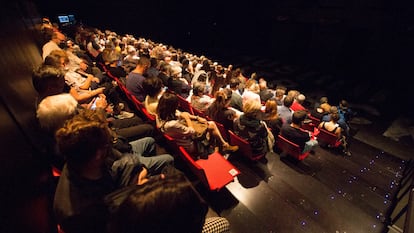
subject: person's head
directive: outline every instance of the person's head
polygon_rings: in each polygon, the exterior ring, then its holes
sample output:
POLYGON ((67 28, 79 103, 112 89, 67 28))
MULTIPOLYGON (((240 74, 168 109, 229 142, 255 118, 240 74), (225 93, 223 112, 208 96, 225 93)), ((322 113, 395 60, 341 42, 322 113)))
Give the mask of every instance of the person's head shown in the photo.
POLYGON ((296 101, 301 104, 303 104, 306 98, 305 95, 301 94, 300 94, 296 97, 296 101))
POLYGON ((155 97, 159 95, 161 93, 163 85, 163 83, 161 79, 157 77, 149 77, 143 80, 142 86, 145 91, 146 94, 151 97, 155 97))
POLYGON ((174 173, 174 174, 157 177, 150 180, 146 183, 132 192, 121 204, 111 219, 109 226, 109 233, 133 233, 137 232, 154 233, 176 233, 180 232, 191 233, 201 233, 208 209, 208 206, 186 177, 181 173, 174 173))
POLYGON ((287 96, 290 96, 294 98, 295 100, 297 97, 300 93, 298 90, 289 90, 287 94, 287 96))
POLYGON ((175 78, 179 78, 182 77, 182 69, 181 67, 176 65, 172 65, 171 67, 170 65, 170 73, 171 77, 175 78))
POLYGON ((277 86, 275 92, 275 97, 279 99, 282 99, 286 92, 286 88, 285 87, 277 86))
POLYGON ((306 119, 307 115, 306 111, 300 110, 299 111, 295 111, 292 116, 292 123, 298 125, 302 125, 303 121, 306 119))
POLYGON ((232 92, 228 89, 222 89, 224 90, 217 91, 214 96, 215 98, 214 102, 219 105, 223 107, 227 105, 230 101, 232 92))
POLYGON ((157 112, 158 116, 161 120, 172 120, 176 118, 175 113, 178 108, 178 97, 173 93, 167 91, 163 94, 159 100, 157 108, 157 112))
POLYGON ((278 104, 277 106, 277 101, 273 98, 269 99, 268 99, 265 104, 265 113, 271 116, 276 116, 278 115, 277 108, 278 104))
POLYGON ((320 101, 320 104, 328 103, 328 98, 324 96, 322 98, 321 96, 319 103, 320 101))
POLYGON ((329 113, 330 111, 331 106, 328 102, 328 98, 326 97, 321 97, 320 99, 320 103, 319 107, 323 110, 323 112, 329 113))
POLYGON ((246 117, 251 117, 255 118, 258 117, 258 116, 261 111, 261 103, 255 100, 249 99, 243 104, 243 109, 244 115, 248 116, 246 117))
POLYGON ((46 130, 52 132, 63 126, 64 122, 72 117, 77 113, 77 109, 78 103, 73 96, 67 93, 63 93, 61 94, 49 96, 43 99, 38 105, 36 114, 39 121, 41 127, 46 130))
POLYGON ((65 42, 66 38, 64 34, 58 31, 54 31, 52 35, 52 42, 53 40, 56 44, 60 45, 60 44, 65 42))
POLYGON ((122 54, 119 52, 115 50, 110 50, 102 54, 102 57, 107 64, 112 64, 117 63, 121 60, 122 54))
POLYGON ((145 56, 140 56, 140 57, 137 62, 137 70, 138 68, 144 72, 149 68, 151 64, 149 58, 145 56))
POLYGON ((338 113, 338 108, 336 106, 332 106, 329 108, 329 112, 330 114, 334 113, 338 113))
POLYGON ((349 109, 348 108, 349 106, 347 101, 343 99, 339 102, 339 107, 340 109, 345 111, 349 109))
POLYGON ((283 100, 283 105, 286 107, 290 108, 292 106, 294 99, 293 97, 288 95, 289 96, 286 96, 283 100))
POLYGON ((59 94, 63 92, 65 84, 64 74, 62 70, 53 66, 47 65, 42 65, 34 70, 32 74, 32 82, 35 89, 38 92, 40 100, 48 96, 59 94))
POLYGON ((53 50, 45 59, 43 64, 46 65, 54 66, 55 67, 64 70, 66 65, 67 64, 69 63, 69 59, 65 51, 61 50, 53 50))
POLYGON ((252 79, 250 79, 246 82, 245 87, 245 88, 253 92, 259 92, 259 87, 256 80, 252 79))
POLYGON ((193 91, 193 95, 196 96, 203 96, 205 92, 205 87, 206 87, 204 83, 202 83, 198 82, 194 84, 193 91))
POLYGON ((261 78, 259 81, 259 86, 260 90, 266 90, 267 88, 267 81, 261 78))
POLYGON ((335 123, 337 123, 340 117, 338 112, 332 112, 334 113, 330 113, 330 120, 334 122, 335 123))
POLYGON ((57 144, 60 152, 65 158, 69 167, 76 169, 82 169, 86 165, 98 159, 102 161, 105 156, 106 156, 112 142, 112 138, 104 112, 99 110, 94 110, 84 109, 65 122, 64 126, 57 130, 56 137, 57 144))

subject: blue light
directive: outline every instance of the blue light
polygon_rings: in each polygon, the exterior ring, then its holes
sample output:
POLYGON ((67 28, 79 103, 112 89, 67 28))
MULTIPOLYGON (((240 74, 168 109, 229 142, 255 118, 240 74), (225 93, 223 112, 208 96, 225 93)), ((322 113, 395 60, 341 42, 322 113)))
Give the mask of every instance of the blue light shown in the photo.
POLYGON ((306 221, 302 221, 301 224, 303 226, 307 225, 306 224, 306 221))
POLYGON ((318 215, 319 213, 316 209, 314 212, 314 215, 318 215))

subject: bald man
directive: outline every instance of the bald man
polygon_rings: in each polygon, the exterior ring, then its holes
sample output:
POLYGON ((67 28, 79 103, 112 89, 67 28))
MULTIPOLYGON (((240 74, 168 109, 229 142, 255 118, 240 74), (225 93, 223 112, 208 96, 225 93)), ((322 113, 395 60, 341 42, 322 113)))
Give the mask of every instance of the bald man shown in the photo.
POLYGON ((43 45, 42 50, 42 56, 43 60, 54 50, 62 50, 59 46, 60 43, 64 42, 66 38, 64 34, 60 32, 56 31, 54 33, 53 31, 52 37, 50 41, 43 45))

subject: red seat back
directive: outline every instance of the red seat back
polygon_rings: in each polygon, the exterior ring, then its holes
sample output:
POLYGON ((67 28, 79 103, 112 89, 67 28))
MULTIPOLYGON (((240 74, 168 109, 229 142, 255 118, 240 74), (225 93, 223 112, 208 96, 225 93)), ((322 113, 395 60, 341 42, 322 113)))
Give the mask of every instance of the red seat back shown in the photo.
POLYGON ((189 102, 184 98, 181 96, 177 94, 179 105, 178 107, 180 111, 188 112, 189 113, 193 115, 194 115, 193 107, 192 107, 190 102, 189 102))
POLYGON ((333 133, 321 128, 320 131, 320 132, 317 137, 318 138, 318 142, 322 145, 324 145, 332 147, 337 147, 341 144, 339 142, 338 144, 338 139, 337 135, 333 133))
POLYGON ((309 154, 309 152, 302 153, 302 151, 300 147, 296 144, 292 142, 280 135, 278 135, 278 137, 276 141, 277 145, 278 148, 284 153, 291 156, 299 161, 305 159, 309 154))
POLYGON ((202 159, 194 160, 192 156, 181 146, 179 148, 181 153, 180 154, 190 167, 192 171, 205 186, 211 191, 218 191, 234 180, 234 177, 240 174, 240 171, 236 168, 219 153, 215 152, 209 155, 207 159, 202 159))
POLYGON ((248 141, 237 135, 237 134, 230 130, 228 130, 230 142, 230 144, 239 146, 238 154, 239 152, 251 160, 256 161, 254 160, 258 160, 264 157, 265 155, 265 153, 261 154, 254 154, 248 141))

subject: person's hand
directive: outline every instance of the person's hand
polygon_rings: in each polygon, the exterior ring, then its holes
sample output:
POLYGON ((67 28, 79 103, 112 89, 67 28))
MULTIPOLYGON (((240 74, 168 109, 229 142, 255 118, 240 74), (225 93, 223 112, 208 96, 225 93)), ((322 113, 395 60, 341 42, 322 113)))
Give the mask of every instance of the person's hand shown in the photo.
POLYGON ((147 181, 148 183, 148 176, 147 178, 148 172, 147 170, 144 166, 142 170, 139 174, 138 177, 137 185, 141 185, 146 183, 147 181))
POLYGON ((201 123, 206 123, 207 121, 207 119, 200 117, 198 117, 198 121, 201 123))
POLYGON ((105 89, 105 87, 100 87, 94 90, 94 92, 95 90, 97 94, 103 94, 103 93, 105 89))
POLYGON ((106 108, 108 105, 108 104, 106 100, 106 96, 103 94, 99 94, 99 96, 97 100, 96 101, 96 106, 97 108, 106 109, 106 108))

